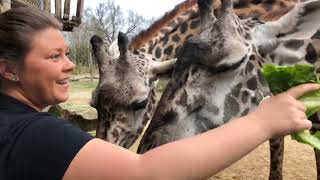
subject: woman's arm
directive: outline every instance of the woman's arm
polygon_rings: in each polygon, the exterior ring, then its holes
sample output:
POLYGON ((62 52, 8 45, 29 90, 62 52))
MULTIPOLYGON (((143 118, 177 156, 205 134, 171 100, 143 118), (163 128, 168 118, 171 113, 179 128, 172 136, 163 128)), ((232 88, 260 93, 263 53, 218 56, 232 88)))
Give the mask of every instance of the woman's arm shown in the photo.
POLYGON ((295 99, 305 93, 319 88, 318 85, 305 84, 291 89, 286 92, 270 98, 266 100, 253 112, 246 116, 234 120, 224 125, 199 135, 163 145, 148 152, 142 155, 135 154, 125 149, 98 139, 93 139, 82 148, 71 163, 64 177, 64 180, 110 179, 119 180, 125 179, 150 180, 156 179, 167 180, 205 179, 227 167, 251 151, 265 141, 275 136, 285 135, 303 129, 311 128, 311 122, 307 118, 304 112, 305 108, 303 104, 295 99))

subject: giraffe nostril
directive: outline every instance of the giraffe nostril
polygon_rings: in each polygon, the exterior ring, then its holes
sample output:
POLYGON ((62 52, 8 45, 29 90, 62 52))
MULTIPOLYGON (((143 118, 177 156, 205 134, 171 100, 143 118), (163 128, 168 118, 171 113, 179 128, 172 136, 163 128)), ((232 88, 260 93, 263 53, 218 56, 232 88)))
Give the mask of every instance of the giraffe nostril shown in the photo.
POLYGON ((135 111, 145 108, 147 104, 148 100, 147 98, 145 99, 141 101, 142 100, 138 101, 134 101, 134 102, 130 104, 130 108, 135 111))

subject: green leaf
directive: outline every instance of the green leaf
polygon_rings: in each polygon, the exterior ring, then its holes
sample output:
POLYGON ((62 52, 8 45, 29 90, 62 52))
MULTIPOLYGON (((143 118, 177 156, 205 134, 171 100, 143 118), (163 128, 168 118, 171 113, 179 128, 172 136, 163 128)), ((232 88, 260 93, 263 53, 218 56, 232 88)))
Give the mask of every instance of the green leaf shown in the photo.
POLYGON ((296 140, 301 143, 307 144, 313 146, 315 149, 320 150, 320 141, 319 136, 318 138, 320 132, 317 132, 317 136, 313 135, 312 136, 308 130, 306 130, 304 131, 298 132, 291 135, 292 139, 296 140))
MULTIPOLYGON (((301 84, 310 83, 320 83, 320 82, 315 72, 315 67, 311 65, 304 64, 300 64, 293 66, 277 66, 269 64, 262 67, 262 73, 269 85, 271 92, 275 95, 285 91, 293 87, 301 84)), ((306 112, 307 118, 316 113, 320 111, 320 90, 315 91, 307 93, 304 95, 298 98, 307 108, 306 112)), ((318 131, 312 136, 309 131, 302 131, 297 133, 292 134, 291 137, 299 142, 310 145, 319 150, 320 150, 320 132, 318 131)))

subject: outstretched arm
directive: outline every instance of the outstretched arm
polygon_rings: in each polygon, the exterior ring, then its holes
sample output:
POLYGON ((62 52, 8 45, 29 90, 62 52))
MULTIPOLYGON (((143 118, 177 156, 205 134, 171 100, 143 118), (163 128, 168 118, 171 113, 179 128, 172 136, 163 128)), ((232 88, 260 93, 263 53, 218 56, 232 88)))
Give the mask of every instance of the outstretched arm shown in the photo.
POLYGON ((106 179, 135 179, 139 180, 168 179, 180 180, 193 179, 203 179, 209 177, 227 167, 251 151, 265 141, 275 136, 286 135, 302 129, 307 129, 311 127, 311 123, 307 118, 305 114, 305 106, 295 99, 308 91, 319 89, 319 85, 308 85, 301 85, 291 89, 286 92, 270 98, 262 102, 256 110, 248 115, 234 120, 224 125, 200 135, 167 144, 154 149, 142 155, 138 155, 120 147, 111 144, 98 139, 91 140, 88 144, 83 147, 71 163, 64 177, 64 180, 106 179))

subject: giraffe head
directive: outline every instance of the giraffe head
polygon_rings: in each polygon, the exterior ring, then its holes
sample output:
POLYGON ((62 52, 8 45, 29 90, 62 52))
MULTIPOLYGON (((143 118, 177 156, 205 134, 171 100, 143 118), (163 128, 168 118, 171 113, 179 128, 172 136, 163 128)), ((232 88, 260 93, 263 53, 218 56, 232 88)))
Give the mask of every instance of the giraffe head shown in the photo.
POLYGON ((152 82, 156 79, 156 75, 161 72, 170 69, 173 65, 174 60, 162 63, 153 61, 146 54, 134 54, 128 50, 128 39, 126 35, 120 32, 118 36, 118 41, 119 57, 111 57, 105 50, 102 39, 97 36, 93 36, 90 41, 93 51, 99 66, 99 72, 100 76, 98 85, 92 96, 91 105, 97 109, 99 123, 97 131, 97 137, 101 138, 124 147, 128 147, 133 144, 137 137, 141 132, 145 124, 142 120, 148 104, 153 103, 149 98, 152 92, 152 82))
POLYGON ((200 34, 191 38, 184 44, 179 53, 178 60, 176 64, 171 78, 161 98, 152 120, 140 144, 138 152, 144 152, 149 149, 171 141, 185 137, 191 136, 220 125, 230 117, 225 115, 225 112, 238 115, 240 112, 240 105, 235 101, 229 100, 228 96, 231 92, 231 87, 234 87, 241 77, 242 70, 245 68, 253 51, 249 30, 258 23, 244 23, 232 12, 232 0, 226 0, 222 1, 221 10, 220 14, 214 15, 212 4, 212 0, 198 0, 199 13, 201 25, 200 29, 200 34))
MULTIPOLYGON (((162 96, 148 128, 143 137, 137 152, 142 153, 150 149, 175 140, 198 134, 221 125, 236 117, 243 116, 258 105, 259 100, 265 95, 269 95, 269 90, 265 81, 261 75, 260 68, 263 63, 273 63, 273 57, 264 55, 273 52, 282 42, 278 37, 279 34, 286 33, 295 30, 299 20, 299 16, 304 8, 304 4, 298 4, 285 16, 274 22, 264 23, 258 20, 248 19, 242 20, 234 13, 232 0, 222 0, 220 13, 214 13, 212 7, 212 0, 198 0, 198 3, 201 26, 200 34, 189 39, 183 46, 178 55, 178 60, 176 64, 170 81, 162 96)), ((305 61, 302 63, 309 63, 305 61)))

